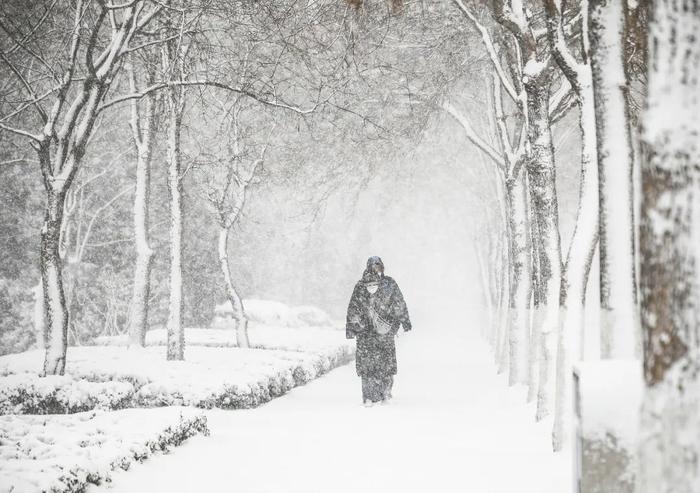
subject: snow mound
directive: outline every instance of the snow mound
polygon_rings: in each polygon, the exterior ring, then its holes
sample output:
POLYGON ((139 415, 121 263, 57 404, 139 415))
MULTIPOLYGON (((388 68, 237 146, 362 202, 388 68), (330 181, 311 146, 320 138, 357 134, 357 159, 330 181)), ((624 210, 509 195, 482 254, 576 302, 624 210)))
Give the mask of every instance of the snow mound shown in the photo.
MULTIPOLYGON (((243 301, 246 313, 250 322, 260 326, 283 328, 304 328, 308 327, 325 328, 341 328, 342 324, 333 321, 327 313, 318 307, 308 305, 296 306, 290 306, 278 301, 258 299, 248 299, 243 301)), ((229 326, 232 318, 231 304, 227 301, 216 306, 214 312, 215 316, 212 322, 213 327, 220 327, 229 326)))

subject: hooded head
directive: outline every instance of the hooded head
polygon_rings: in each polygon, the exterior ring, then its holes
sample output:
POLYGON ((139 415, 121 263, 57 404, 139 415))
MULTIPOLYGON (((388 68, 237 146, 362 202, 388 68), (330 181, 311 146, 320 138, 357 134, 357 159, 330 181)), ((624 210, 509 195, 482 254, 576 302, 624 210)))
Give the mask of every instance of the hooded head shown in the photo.
POLYGON ((375 273, 381 277, 383 277, 384 273, 384 265, 380 257, 376 256, 371 256, 367 261, 367 267, 366 271, 375 273))
POLYGON ((381 278, 381 276, 373 271, 369 269, 364 271, 362 278, 362 282, 365 288, 370 294, 374 294, 378 289, 381 278))

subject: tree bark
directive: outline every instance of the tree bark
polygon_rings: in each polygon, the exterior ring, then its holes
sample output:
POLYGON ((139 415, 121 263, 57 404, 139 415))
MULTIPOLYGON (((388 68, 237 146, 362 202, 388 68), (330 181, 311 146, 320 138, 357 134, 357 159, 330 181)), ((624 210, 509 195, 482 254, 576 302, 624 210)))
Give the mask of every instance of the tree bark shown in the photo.
POLYGON ((509 323, 509 384, 514 385, 519 383, 526 384, 528 373, 528 356, 531 286, 531 277, 530 252, 528 241, 527 193, 524 173, 520 173, 516 178, 506 184, 509 226, 510 268, 509 309, 510 318, 509 323))
POLYGON ((171 88, 169 96, 168 155, 169 164, 168 175, 168 188, 170 196, 170 284, 169 311, 167 323, 167 360, 184 360, 184 349, 185 341, 182 321, 183 313, 182 258, 183 212, 181 168, 181 150, 180 146, 182 115, 183 106, 180 101, 180 97, 172 92, 175 90, 171 88))
POLYGON ((63 184, 59 185, 49 182, 46 187, 47 195, 47 201, 43 226, 41 231, 40 254, 40 261, 45 311, 45 319, 47 323, 47 341, 43 371, 43 375, 63 375, 65 371, 67 344, 68 318, 68 312, 65 301, 62 273, 62 261, 59 251, 61 228, 63 218, 65 194, 63 190, 63 184))
POLYGON ((700 3, 659 0, 654 3, 653 21, 650 26, 649 80, 647 106, 643 121, 643 137, 646 149, 642 175, 643 187, 640 248, 642 258, 640 275, 641 319, 643 337, 645 393, 643 402, 637 491, 641 493, 688 493, 700 491, 700 412, 700 336, 698 326, 700 315, 700 150, 697 143, 700 132, 700 50, 697 35, 700 31, 700 3))
POLYGON ((224 226, 220 226, 218 248, 220 265, 223 275, 227 296, 232 308, 235 325, 237 345, 242 348, 249 348, 250 344, 247 331, 248 321, 242 300, 237 291, 232 281, 228 257, 228 251, 227 247, 228 243, 229 229, 224 226))
POLYGON ((589 6, 589 25, 591 45, 591 64, 593 80, 598 152, 600 220, 599 229, 600 253, 601 354, 605 358, 634 358, 638 355, 639 337, 636 291, 633 180, 633 153, 626 93, 627 79, 624 67, 624 25, 625 19, 624 2, 617 0, 591 0, 589 6))
MULTIPOLYGON (((532 307, 530 321, 530 340, 528 360, 528 394, 526 399, 528 403, 534 401, 537 395, 538 383, 538 369, 540 345, 541 333, 540 334, 542 308, 540 304, 539 292, 541 291, 539 273, 539 256, 538 243, 539 231, 533 207, 528 207, 528 213, 530 220, 530 244, 531 250, 530 254, 532 271, 531 276, 531 303, 532 307)), ((529 189, 529 180, 527 180, 529 189)))
POLYGON ((528 100, 528 137, 530 144, 530 158, 527 168, 529 181, 531 201, 538 227, 539 235, 536 239, 538 243, 540 288, 538 294, 541 307, 539 384, 538 391, 536 419, 540 421, 551 414, 554 401, 556 372, 555 363, 557 332, 559 325, 559 308, 561 281, 561 251, 559 231, 554 155, 549 114, 549 94, 551 75, 549 68, 543 68, 537 77, 529 77, 525 83, 528 100))
POLYGON ((132 298, 129 320, 129 344, 144 347, 148 323, 148 315, 150 291, 150 280, 153 252, 150 245, 149 236, 150 169, 153 144, 153 135, 155 123, 155 102, 153 96, 147 96, 146 103, 145 116, 142 127, 137 109, 133 107, 132 126, 137 154, 136 185, 134 200, 134 230, 136 257, 132 298))

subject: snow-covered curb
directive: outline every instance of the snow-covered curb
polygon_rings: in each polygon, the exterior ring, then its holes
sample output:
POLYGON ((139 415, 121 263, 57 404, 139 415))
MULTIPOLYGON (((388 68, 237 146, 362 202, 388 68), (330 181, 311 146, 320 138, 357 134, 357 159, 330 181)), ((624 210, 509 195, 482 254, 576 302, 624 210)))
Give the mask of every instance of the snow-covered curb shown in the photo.
POLYGON ((25 491, 60 492, 81 492, 89 484, 99 484, 110 479, 110 473, 118 468, 127 469, 135 461, 142 461, 155 452, 166 451, 198 433, 209 435, 206 417, 199 411, 189 408, 172 407, 152 410, 134 409, 111 412, 94 411, 69 415, 25 416, 0 416, 0 493, 25 491))
POLYGON ((346 346, 331 348, 314 353, 232 348, 191 347, 187 349, 185 362, 165 361, 165 347, 134 348, 112 347, 72 347, 65 377, 39 377, 35 372, 42 355, 38 351, 0 357, 0 388, 0 414, 24 414, 70 413, 99 407, 111 409, 184 405, 208 408, 238 409, 255 407, 285 393, 296 386, 302 385, 353 359, 353 352, 346 346))

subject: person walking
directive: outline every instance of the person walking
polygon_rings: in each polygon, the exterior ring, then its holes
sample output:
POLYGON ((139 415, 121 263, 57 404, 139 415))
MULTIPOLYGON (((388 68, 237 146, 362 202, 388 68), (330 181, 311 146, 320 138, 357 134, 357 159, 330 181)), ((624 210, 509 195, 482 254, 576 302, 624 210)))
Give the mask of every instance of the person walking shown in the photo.
POLYGON ((384 265, 381 258, 374 256, 369 258, 361 279, 356 284, 351 297, 347 312, 346 329, 346 338, 351 339, 356 338, 356 370, 362 381, 362 396, 364 405, 370 406, 378 402, 386 403, 391 399, 394 376, 397 372, 395 338, 401 326, 406 333, 412 328, 406 304, 398 285, 394 279, 384 274, 384 265))

